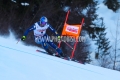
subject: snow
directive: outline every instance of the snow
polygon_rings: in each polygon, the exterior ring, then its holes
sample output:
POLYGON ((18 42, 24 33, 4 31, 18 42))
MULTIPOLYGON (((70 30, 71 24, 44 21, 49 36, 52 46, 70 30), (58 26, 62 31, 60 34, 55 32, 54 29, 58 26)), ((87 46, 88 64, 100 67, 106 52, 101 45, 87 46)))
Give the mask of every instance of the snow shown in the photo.
POLYGON ((35 51, 36 49, 40 49, 39 47, 31 46, 27 46, 20 42, 17 45, 17 40, 15 40, 13 34, 11 34, 10 37, 0 37, 0 80, 120 80, 120 72, 118 71, 108 69, 92 65, 88 64, 85 64, 85 65, 71 61, 64 60, 59 58, 55 57, 40 53, 35 51))

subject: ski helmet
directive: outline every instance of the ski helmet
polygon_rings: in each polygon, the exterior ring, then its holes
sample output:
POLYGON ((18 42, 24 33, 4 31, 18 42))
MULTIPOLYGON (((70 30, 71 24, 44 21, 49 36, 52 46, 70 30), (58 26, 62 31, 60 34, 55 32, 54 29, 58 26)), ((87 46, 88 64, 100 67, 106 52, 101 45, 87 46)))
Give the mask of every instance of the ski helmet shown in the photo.
POLYGON ((44 16, 40 18, 40 24, 41 26, 45 26, 48 20, 46 20, 48 19, 44 16))

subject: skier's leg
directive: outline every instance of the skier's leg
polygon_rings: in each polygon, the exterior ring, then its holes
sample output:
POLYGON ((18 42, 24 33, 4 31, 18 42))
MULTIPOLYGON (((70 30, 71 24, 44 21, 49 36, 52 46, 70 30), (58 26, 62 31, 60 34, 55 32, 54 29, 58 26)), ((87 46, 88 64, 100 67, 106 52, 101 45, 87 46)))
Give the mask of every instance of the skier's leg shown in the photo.
POLYGON ((44 51, 48 52, 48 54, 52 55, 53 54, 48 48, 48 46, 46 42, 45 41, 41 41, 41 38, 37 37, 35 37, 35 42, 38 44, 42 45, 42 47, 46 50, 44 51))
POLYGON ((60 56, 65 57, 61 49, 56 46, 52 41, 48 41, 50 42, 47 42, 50 46, 56 50, 60 56))
POLYGON ((40 37, 34 37, 36 43, 42 45, 42 43, 40 39, 40 37))
POLYGON ((45 52, 48 52, 48 54, 53 55, 53 53, 49 50, 48 45, 46 42, 42 42, 42 44, 43 48, 47 51, 45 52))

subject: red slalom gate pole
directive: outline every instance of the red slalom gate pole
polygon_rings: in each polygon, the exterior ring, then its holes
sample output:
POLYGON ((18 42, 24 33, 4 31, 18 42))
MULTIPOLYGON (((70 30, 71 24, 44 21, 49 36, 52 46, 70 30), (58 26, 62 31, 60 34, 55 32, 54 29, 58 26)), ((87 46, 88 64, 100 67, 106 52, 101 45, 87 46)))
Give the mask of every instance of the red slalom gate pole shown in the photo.
MULTIPOLYGON (((66 24, 66 22, 68 18, 69 12, 71 11, 68 11, 66 17, 64 24, 66 24)), ((58 45, 58 49, 60 47, 61 43, 61 41, 58 45)))

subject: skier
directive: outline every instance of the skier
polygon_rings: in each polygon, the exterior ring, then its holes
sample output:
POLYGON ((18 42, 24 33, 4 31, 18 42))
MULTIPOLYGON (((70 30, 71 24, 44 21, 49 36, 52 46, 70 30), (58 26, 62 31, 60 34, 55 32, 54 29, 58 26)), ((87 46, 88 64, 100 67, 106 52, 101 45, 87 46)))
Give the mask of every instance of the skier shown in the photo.
POLYGON ((34 33, 34 37, 35 41, 37 44, 41 44, 44 49, 51 55, 53 55, 53 53, 49 50, 48 45, 49 45, 57 51, 59 57, 64 57, 64 55, 61 49, 56 46, 52 41, 41 40, 41 38, 44 39, 44 37, 48 37, 47 33, 46 35, 46 30, 49 29, 54 33, 55 33, 55 34, 58 38, 59 40, 60 38, 60 36, 59 35, 53 27, 52 29, 52 26, 48 23, 48 19, 44 16, 43 16, 39 19, 41 20, 37 22, 32 25, 31 27, 27 29, 21 39, 22 40, 24 41, 26 38, 26 37, 30 31, 33 31, 34 33))

